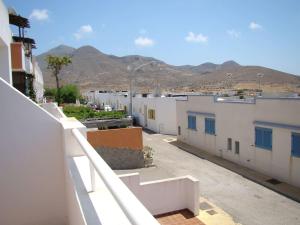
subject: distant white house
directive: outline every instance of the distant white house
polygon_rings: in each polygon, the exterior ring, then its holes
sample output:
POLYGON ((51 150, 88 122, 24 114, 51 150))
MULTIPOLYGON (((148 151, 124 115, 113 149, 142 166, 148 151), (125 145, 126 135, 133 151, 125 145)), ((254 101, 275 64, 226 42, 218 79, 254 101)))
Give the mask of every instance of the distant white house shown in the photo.
POLYGON ((84 95, 90 103, 94 103, 103 107, 106 105, 107 105, 111 106, 113 110, 124 110, 128 113, 128 109, 130 100, 127 92, 112 92, 92 91, 87 91, 89 92, 84 93, 84 95))
POLYGON ((137 119, 137 123, 142 126, 151 130, 157 133, 176 135, 177 131, 176 120, 176 99, 185 99, 185 97, 134 97, 133 100, 133 116, 137 119))
POLYGON ((197 147, 208 152, 239 164, 250 168, 277 179, 291 184, 300 187, 300 98, 262 98, 242 100, 218 99, 213 96, 188 96, 187 100, 183 101, 177 101, 177 118, 178 140, 197 147))
MULTIPOLYGON (((133 115, 136 120, 137 124, 142 126, 157 133, 176 135, 177 131, 176 120, 176 99, 185 99, 186 97, 179 96, 177 97, 153 97, 150 95, 145 95, 137 94, 133 99, 132 106, 133 104, 133 115)), ((128 92, 111 92, 105 93, 97 91, 86 92, 85 96, 88 98, 88 101, 104 106, 105 105, 110 105, 113 109, 118 110, 124 110, 129 113, 130 102, 130 98, 128 92)))

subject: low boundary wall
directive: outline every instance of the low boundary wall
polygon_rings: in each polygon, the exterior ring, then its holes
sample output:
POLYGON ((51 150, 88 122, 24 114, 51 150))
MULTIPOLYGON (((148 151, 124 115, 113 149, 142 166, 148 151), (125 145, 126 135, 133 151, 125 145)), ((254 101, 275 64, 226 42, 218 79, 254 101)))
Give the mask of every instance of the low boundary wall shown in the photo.
POLYGON ((95 148, 101 147, 102 148, 124 149, 138 150, 142 150, 143 148, 142 132, 142 128, 138 127, 133 127, 131 128, 109 129, 108 130, 88 131, 87 134, 87 138, 90 144, 95 148))
POLYGON ((140 177, 138 173, 134 173, 130 174, 120 175, 118 176, 137 197, 153 215, 157 215, 165 213, 179 210, 184 209, 189 209, 195 216, 199 214, 199 181, 191 176, 188 176, 173 178, 140 183, 140 177))

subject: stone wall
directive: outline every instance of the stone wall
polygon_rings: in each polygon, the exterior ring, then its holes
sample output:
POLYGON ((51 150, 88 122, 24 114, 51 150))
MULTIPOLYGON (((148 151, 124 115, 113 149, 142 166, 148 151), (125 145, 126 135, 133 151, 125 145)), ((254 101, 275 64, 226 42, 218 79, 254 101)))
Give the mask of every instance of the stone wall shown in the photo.
POLYGON ((144 167, 144 162, 143 151, 140 151, 129 149, 111 148, 95 147, 95 149, 98 153, 106 162, 113 170, 130 169, 140 168, 144 167))

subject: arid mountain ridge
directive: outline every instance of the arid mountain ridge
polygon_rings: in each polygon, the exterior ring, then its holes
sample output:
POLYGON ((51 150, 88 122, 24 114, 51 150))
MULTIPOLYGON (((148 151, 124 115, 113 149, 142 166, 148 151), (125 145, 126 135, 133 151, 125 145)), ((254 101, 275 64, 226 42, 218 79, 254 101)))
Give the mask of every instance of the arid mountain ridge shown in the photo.
POLYGON ((300 87, 300 77, 290 74, 260 66, 243 66, 233 61, 227 61, 221 64, 208 63, 204 63, 197 66, 186 65, 182 66, 173 66, 154 58, 136 55, 132 55, 121 57, 105 54, 91 46, 83 46, 77 49, 64 45, 60 45, 36 57, 44 76, 45 87, 55 87, 55 80, 47 69, 47 65, 44 58, 48 55, 69 55, 72 59, 72 64, 66 67, 62 70, 60 75, 62 84, 66 84, 70 83, 78 85, 82 91, 95 89, 100 90, 124 90, 128 89, 129 83, 129 78, 133 77, 135 89, 142 91, 150 90, 158 86, 164 90, 180 91, 219 90, 225 88, 236 88, 240 87, 247 88, 258 88, 259 78, 261 83, 262 87, 266 87, 288 91, 299 91, 300 87), (133 74, 132 69, 144 64, 147 64, 133 74), (258 73, 265 74, 260 79, 257 75, 258 73))

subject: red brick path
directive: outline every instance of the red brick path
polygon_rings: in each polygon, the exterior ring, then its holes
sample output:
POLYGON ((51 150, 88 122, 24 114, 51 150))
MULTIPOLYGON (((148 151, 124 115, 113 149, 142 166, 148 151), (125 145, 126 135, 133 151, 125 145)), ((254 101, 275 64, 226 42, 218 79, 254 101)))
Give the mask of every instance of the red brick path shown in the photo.
POLYGON ((155 216, 155 217, 161 225, 206 225, 200 221, 197 217, 194 217, 193 213, 186 209, 182 210, 181 210, 163 214, 155 216))

